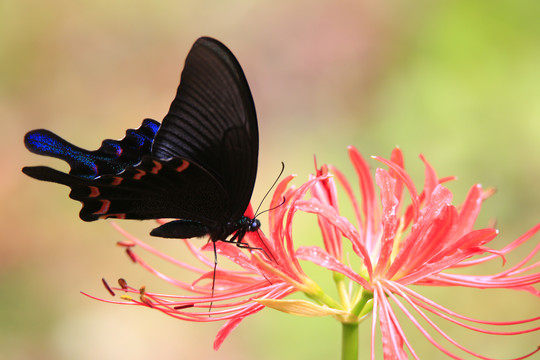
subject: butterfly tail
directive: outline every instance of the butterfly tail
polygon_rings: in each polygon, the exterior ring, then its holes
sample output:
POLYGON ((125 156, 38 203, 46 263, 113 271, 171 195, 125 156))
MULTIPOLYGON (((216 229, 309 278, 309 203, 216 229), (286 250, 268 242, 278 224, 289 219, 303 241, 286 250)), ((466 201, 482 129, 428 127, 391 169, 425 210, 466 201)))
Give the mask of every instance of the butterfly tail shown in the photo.
MULTIPOLYGON (((91 152, 80 148, 68 142, 49 130, 41 129, 28 132, 25 136, 24 140, 26 148, 36 154, 57 158, 65 161, 71 166, 71 171, 85 177, 90 177, 95 176, 96 172, 95 164, 93 160, 90 156, 91 152)), ((46 170, 42 167, 37 167, 29 172, 37 176, 31 176, 37 179, 48 181, 39 177, 46 177, 51 174, 50 169, 46 170)))
POLYGON ((73 176, 51 168, 44 166, 38 166, 34 167, 24 167, 22 170, 23 173, 33 178, 38 180, 57 183, 68 186, 72 188, 78 185, 82 185, 82 180, 78 178, 73 176))
POLYGON ((34 167, 25 167, 21 170, 27 175, 38 180, 57 183, 71 187, 70 198, 80 201, 84 204, 80 214, 80 218, 85 221, 93 221, 99 219, 100 216, 107 215, 106 210, 105 212, 101 211, 104 207, 108 210, 108 204, 107 200, 103 200, 98 198, 94 199, 90 198, 93 196, 92 191, 99 191, 98 189, 89 185, 93 180, 82 178, 72 175, 44 166, 38 166, 34 167))

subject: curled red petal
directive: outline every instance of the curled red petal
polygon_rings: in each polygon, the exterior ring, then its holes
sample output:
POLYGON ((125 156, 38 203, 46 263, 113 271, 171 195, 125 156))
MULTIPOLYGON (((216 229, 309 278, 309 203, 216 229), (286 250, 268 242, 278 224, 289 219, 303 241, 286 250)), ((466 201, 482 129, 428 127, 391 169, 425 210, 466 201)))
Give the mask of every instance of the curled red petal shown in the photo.
POLYGON ((348 150, 350 159, 357 173, 363 201, 364 229, 367 235, 371 234, 372 230, 376 225, 379 216, 375 196, 375 190, 369 166, 365 160, 356 148, 349 145, 348 150))
POLYGON ((377 183, 381 191, 382 219, 383 232, 380 241, 380 250, 376 268, 376 276, 382 274, 386 269, 390 260, 390 256, 394 247, 394 242, 397 230, 398 221, 397 216, 397 209, 399 204, 399 200, 395 193, 396 187, 396 180, 392 177, 388 171, 381 169, 377 169, 376 174, 377 183))
POLYGON ((227 321, 224 325, 218 332, 215 338, 213 346, 214 350, 218 351, 223 342, 230 333, 241 323, 244 318, 245 317, 237 317, 227 321))

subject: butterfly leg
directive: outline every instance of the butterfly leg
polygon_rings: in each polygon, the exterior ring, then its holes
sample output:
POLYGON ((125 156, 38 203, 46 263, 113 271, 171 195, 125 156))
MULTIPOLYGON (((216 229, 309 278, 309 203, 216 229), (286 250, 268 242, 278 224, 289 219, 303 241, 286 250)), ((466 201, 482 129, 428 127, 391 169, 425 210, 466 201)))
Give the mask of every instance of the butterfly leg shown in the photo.
POLYGON ((216 242, 214 241, 212 241, 213 245, 214 255, 214 265, 212 283, 212 297, 211 295, 212 300, 210 303, 209 308, 209 312, 211 312, 213 304, 214 292, 215 290, 216 274, 218 260, 217 255, 216 242))
POLYGON ((257 247, 252 247, 248 244, 240 242, 231 242, 239 248, 243 249, 247 249, 251 251, 254 250, 258 250, 264 253, 264 254, 268 259, 272 259, 269 255, 263 248, 257 247))
POLYGON ((258 250, 262 252, 266 257, 268 259, 274 261, 272 262, 276 262, 273 256, 270 256, 267 251, 263 248, 259 247, 253 247, 246 243, 242 242, 243 239, 246 233, 246 229, 239 229, 230 239, 226 240, 220 240, 224 242, 233 244, 239 248, 244 249, 250 250, 250 251, 254 250, 258 250))

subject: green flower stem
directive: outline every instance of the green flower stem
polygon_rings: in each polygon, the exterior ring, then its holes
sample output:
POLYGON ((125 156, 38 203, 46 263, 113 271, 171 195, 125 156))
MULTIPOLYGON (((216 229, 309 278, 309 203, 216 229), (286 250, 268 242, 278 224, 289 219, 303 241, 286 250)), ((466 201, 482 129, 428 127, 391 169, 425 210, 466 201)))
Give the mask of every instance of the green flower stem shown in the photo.
POLYGON ((359 335, 358 328, 358 323, 342 323, 342 360, 358 360, 359 335))
POLYGON ((362 316, 372 308, 372 303, 371 305, 370 301, 373 297, 372 293, 363 289, 362 288, 360 300, 356 303, 351 312, 353 314, 357 316, 361 316, 359 315, 362 314, 362 316))
POLYGON ((334 272, 333 275, 334 280, 336 284, 340 298, 342 304, 345 309, 349 309, 351 305, 350 303, 348 289, 347 291, 346 285, 344 279, 344 275, 340 273, 334 272))

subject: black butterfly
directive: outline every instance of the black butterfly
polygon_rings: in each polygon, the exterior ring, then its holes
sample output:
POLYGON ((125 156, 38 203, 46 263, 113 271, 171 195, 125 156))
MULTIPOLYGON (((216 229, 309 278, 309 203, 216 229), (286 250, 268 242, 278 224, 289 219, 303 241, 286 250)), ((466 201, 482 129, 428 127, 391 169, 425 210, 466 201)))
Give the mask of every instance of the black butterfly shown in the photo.
POLYGON ((145 119, 137 130, 128 129, 123 140, 105 140, 97 151, 89 151, 76 147, 48 130, 34 130, 25 135, 25 145, 32 152, 65 160, 71 167, 69 174, 44 166, 22 168, 25 174, 39 180, 54 182, 70 186, 70 198, 83 202, 80 217, 84 222, 107 218, 140 219, 179 218, 154 229, 150 235, 169 238, 188 238, 209 235, 212 241, 238 242, 239 247, 246 232, 255 231, 261 226, 258 220, 244 216, 250 200, 256 178, 259 140, 255 108, 247 81, 240 65, 229 49, 215 39, 202 37, 195 42, 186 59, 176 96, 161 125, 152 119, 145 119))

